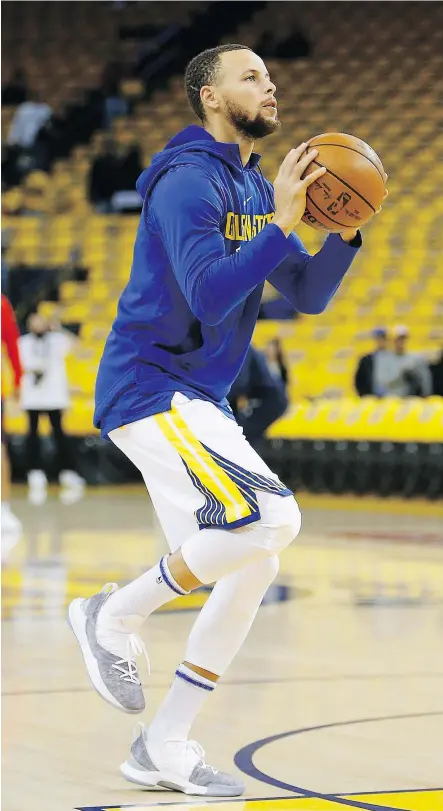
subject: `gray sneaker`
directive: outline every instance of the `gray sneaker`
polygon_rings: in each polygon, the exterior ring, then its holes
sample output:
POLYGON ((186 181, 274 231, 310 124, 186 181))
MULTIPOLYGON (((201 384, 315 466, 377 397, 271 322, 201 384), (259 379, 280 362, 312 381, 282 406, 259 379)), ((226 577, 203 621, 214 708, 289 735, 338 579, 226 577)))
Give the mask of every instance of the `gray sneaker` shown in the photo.
POLYGON ((145 700, 134 657, 143 653, 147 656, 144 644, 135 634, 128 634, 127 651, 125 657, 120 657, 104 649, 97 641, 96 628, 98 613, 112 592, 117 589, 117 584, 107 584, 101 591, 88 599, 78 598, 71 602, 68 611, 68 622, 77 639, 83 655, 89 677, 98 693, 113 706, 127 713, 139 713, 145 709, 145 700))
POLYGON ((167 788, 187 794, 221 797, 239 796, 243 794, 245 789, 243 782, 206 764, 204 760, 204 751, 196 741, 167 741, 160 745, 148 741, 148 733, 143 724, 138 724, 135 731, 135 737, 128 760, 120 766, 121 773, 128 781, 141 786, 167 788))

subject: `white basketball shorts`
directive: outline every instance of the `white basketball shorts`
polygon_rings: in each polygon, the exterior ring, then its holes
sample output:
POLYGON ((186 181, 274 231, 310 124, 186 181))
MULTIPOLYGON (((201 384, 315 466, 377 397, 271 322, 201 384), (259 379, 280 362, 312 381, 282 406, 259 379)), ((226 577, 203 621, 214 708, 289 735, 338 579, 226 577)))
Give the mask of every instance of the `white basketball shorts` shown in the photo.
POLYGON ((277 477, 248 443, 237 423, 210 402, 197 399, 191 400, 177 391, 172 399, 171 410, 142 419, 111 431, 109 437, 141 472, 169 546, 173 551, 198 530, 210 527, 231 530, 261 520, 260 507, 267 495, 292 496, 291 492, 277 477))

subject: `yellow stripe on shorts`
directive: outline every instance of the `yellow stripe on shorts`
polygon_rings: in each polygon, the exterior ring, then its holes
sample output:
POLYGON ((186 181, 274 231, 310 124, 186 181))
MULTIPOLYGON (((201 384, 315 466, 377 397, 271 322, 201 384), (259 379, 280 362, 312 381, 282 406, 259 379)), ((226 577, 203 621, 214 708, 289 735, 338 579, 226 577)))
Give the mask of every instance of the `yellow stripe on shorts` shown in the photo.
POLYGON ((156 422, 164 435, 177 451, 191 471, 197 476, 200 481, 223 506, 226 512, 226 522, 229 524, 251 515, 252 510, 237 486, 206 450, 192 432, 177 410, 173 408, 171 411, 155 415, 156 422))

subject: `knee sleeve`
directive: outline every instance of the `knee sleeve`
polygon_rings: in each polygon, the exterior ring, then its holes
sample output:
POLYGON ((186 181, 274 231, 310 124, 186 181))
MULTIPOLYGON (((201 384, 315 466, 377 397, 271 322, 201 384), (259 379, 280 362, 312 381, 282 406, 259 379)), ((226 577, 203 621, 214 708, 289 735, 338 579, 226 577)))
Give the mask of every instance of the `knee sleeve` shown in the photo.
POLYGON ((217 675, 222 675, 226 670, 242 645, 250 629, 265 594, 278 573, 279 563, 277 554, 260 560, 220 579, 215 586, 208 600, 202 609, 195 623, 190 635, 186 652, 185 660, 217 675))
POLYGON ((282 497, 272 494, 258 493, 261 518, 259 521, 243 528, 232 531, 208 529, 193 536, 185 541, 181 548, 181 553, 186 564, 190 570, 200 582, 208 584, 214 582, 236 570, 277 554, 289 545, 299 533, 301 525, 301 515, 296 501, 291 497, 282 497))
POLYGON ((289 545, 299 534, 301 527, 301 512, 295 499, 291 497, 282 497, 267 494, 260 505, 261 513, 261 520, 259 524, 264 533, 266 545, 272 554, 279 553, 289 545))

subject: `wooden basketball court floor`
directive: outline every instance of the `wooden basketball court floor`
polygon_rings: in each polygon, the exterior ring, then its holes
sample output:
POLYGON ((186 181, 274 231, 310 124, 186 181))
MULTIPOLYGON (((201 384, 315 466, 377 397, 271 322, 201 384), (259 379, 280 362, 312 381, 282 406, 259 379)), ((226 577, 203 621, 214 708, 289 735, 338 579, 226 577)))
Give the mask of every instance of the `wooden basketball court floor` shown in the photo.
MULTIPOLYGON (((215 811, 327 811, 403 809, 407 811, 443 811, 443 506, 436 504, 300 496, 305 525, 298 541, 283 555, 280 576, 261 609, 247 643, 213 695, 209 698, 192 734, 206 749, 208 762, 221 769, 243 772, 247 794, 235 800, 207 801, 169 792, 144 791, 125 782, 117 770, 130 746, 133 719, 106 706, 89 685, 78 650, 65 623, 65 606, 75 596, 92 594, 108 581, 126 582, 150 566, 165 549, 145 491, 138 487, 90 490, 81 503, 63 507, 54 490, 43 507, 28 506, 24 490, 16 490, 14 504, 26 530, 15 548, 4 547, 2 581, 3 811, 60 811, 163 807, 171 811, 200 809, 213 804, 215 811)), ((175 666, 183 656, 187 634, 206 593, 198 593, 154 615, 143 629, 152 664, 151 678, 144 673, 147 710, 144 720, 148 722, 169 686, 175 666)))

